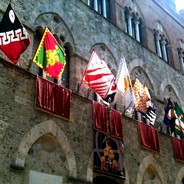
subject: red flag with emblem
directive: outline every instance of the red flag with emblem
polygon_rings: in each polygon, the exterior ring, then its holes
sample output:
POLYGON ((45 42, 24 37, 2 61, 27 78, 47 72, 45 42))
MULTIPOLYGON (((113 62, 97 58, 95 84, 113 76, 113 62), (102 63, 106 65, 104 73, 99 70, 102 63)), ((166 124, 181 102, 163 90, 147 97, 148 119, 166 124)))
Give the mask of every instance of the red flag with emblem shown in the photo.
POLYGON ((22 53, 26 50, 30 43, 30 38, 28 38, 27 32, 26 30, 21 23, 18 18, 11 6, 10 2, 9 4, 0 23, 0 48, 11 61, 15 64, 17 63, 19 58, 22 53))
POLYGON ((42 68, 49 77, 59 78, 63 72, 66 64, 65 55, 65 53, 56 40, 48 28, 46 28, 43 35, 40 43, 37 50, 33 60, 38 66, 42 68))

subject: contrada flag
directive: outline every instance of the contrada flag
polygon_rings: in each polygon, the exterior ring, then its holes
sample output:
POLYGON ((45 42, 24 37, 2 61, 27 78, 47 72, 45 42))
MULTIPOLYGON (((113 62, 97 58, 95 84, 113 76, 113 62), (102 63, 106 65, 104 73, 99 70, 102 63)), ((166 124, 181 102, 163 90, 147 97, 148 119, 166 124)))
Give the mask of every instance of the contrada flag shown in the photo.
POLYGON ((175 125, 175 119, 176 119, 173 105, 172 101, 170 99, 169 97, 166 108, 165 109, 165 113, 163 123, 164 121, 164 124, 172 129, 174 129, 175 125))
POLYGON ((184 129, 184 114, 182 109, 176 101, 175 103, 175 109, 174 107, 175 113, 175 118, 176 116, 175 123, 175 131, 176 135, 180 135, 178 136, 183 137, 184 129))
POLYGON ((116 79, 117 87, 120 92, 121 92, 124 97, 125 113, 131 115, 131 114, 134 110, 134 96, 132 88, 132 85, 129 72, 127 67, 126 62, 124 57, 122 57, 121 60, 118 73, 116 79))
POLYGON ((0 48, 11 61, 15 64, 17 63, 20 56, 27 48, 30 43, 30 39, 28 37, 26 29, 23 26, 19 20, 17 16, 12 8, 10 2, 0 24, 0 48))
POLYGON ((66 64, 65 56, 65 52, 63 51, 54 37, 47 27, 45 30, 40 43, 37 50, 33 60, 37 65, 43 69, 47 76, 48 75, 50 77, 59 78, 63 72, 66 64))
POLYGON ((147 112, 147 103, 149 100, 149 98, 146 90, 147 88, 141 84, 141 83, 138 78, 136 78, 133 88, 133 90, 135 98, 135 107, 136 111, 141 111, 145 113, 147 112))
POLYGON ((114 83, 115 78, 108 67, 104 61, 100 59, 95 50, 94 50, 91 55, 88 66, 84 74, 83 80, 87 83, 90 88, 102 98, 105 99, 107 96, 111 86, 112 86, 112 83, 114 83))

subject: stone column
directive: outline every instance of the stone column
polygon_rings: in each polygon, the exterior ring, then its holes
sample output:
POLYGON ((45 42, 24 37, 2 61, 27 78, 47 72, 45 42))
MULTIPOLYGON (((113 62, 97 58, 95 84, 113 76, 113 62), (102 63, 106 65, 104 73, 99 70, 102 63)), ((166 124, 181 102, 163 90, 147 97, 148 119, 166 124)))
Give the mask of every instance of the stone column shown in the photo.
POLYGON ((168 61, 166 49, 166 41, 164 40, 161 41, 161 46, 162 50, 163 58, 165 61, 168 61))
POLYGON ((128 18, 128 26, 127 24, 128 28, 128 33, 131 37, 132 35, 132 16, 129 14, 127 18, 128 18))
POLYGON ((106 19, 107 17, 107 12, 106 5, 107 7, 106 0, 103 0, 102 4, 103 8, 102 6, 103 10, 103 15, 106 19))
POLYGON ((160 43, 160 38, 157 34, 155 37, 156 39, 156 45, 157 53, 159 57, 162 57, 160 43))
POLYGON ((135 36, 137 41, 140 42, 140 34, 139 25, 139 21, 137 20, 134 21, 135 25, 135 36))
POLYGON ((94 8, 98 13, 98 0, 94 0, 94 8))

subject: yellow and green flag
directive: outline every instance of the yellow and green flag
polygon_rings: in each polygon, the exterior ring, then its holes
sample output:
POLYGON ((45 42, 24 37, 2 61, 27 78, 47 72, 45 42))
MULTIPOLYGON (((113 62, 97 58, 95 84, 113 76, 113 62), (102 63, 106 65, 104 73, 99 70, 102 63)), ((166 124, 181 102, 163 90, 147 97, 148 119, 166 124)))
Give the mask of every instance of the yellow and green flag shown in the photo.
POLYGON ((60 77, 64 70, 65 64, 66 66, 65 53, 56 40, 48 28, 46 28, 43 35, 40 43, 37 50, 33 60, 37 65, 43 69, 47 76, 56 78, 56 79, 60 77))

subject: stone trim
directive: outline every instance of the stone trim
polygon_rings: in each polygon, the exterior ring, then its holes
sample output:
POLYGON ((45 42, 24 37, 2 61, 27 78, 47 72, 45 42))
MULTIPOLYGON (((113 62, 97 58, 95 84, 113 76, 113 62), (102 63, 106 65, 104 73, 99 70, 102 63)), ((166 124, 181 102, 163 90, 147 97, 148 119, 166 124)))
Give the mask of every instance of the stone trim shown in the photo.
POLYGON ((69 176, 75 178, 77 177, 77 167, 75 158, 74 153, 72 149, 69 141, 67 137, 57 124, 52 121, 53 120, 47 120, 49 121, 42 122, 38 124, 31 129, 25 134, 20 143, 17 154, 15 160, 14 164, 11 165, 11 168, 20 168, 24 169, 25 165, 26 157, 28 153, 29 150, 35 142, 37 140, 42 136, 45 134, 49 133, 53 135, 57 140, 62 149, 65 154, 67 162, 68 162, 69 176))
POLYGON ((157 163, 153 156, 154 155, 148 155, 148 156, 144 158, 140 165, 139 170, 138 168, 137 179, 137 184, 143 184, 143 178, 146 171, 150 165, 155 169, 160 180, 162 184, 166 184, 167 182, 167 180, 165 176, 161 167, 157 163))

